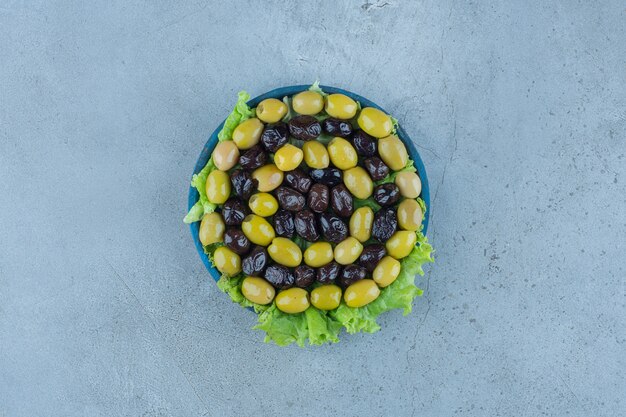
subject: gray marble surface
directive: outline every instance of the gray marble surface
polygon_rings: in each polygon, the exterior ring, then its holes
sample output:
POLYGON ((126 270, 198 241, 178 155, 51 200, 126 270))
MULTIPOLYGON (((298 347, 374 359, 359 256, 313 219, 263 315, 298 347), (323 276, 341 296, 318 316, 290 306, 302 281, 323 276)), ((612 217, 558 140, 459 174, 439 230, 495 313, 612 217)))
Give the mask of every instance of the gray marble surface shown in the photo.
POLYGON ((623 1, 485 2, 436 1, 322 2, 28 1, 6 1, 0 7, 0 416, 536 416, 626 416, 626 7, 623 1), (416 141, 429 172, 433 197, 430 239, 437 249, 436 262, 418 282, 426 291, 407 318, 396 312, 383 316, 381 333, 342 337, 341 344, 319 348, 280 348, 262 343, 262 334, 249 330, 256 317, 230 302, 210 281, 183 223, 189 178, 198 153, 210 132, 229 112, 240 88, 255 95, 279 86, 310 82, 316 79, 366 95, 392 112, 416 141))

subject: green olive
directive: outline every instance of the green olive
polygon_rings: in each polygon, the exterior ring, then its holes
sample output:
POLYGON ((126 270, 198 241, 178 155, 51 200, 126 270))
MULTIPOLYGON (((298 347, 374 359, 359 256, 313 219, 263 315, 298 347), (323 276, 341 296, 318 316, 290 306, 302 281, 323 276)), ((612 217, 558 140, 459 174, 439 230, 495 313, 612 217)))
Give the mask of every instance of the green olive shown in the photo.
POLYGON ((343 180, 344 184, 354 196, 360 199, 365 199, 371 196, 373 189, 373 183, 367 172, 361 167, 357 166, 344 171, 343 180))
POLYGON ((410 199, 404 199, 399 205, 397 211, 397 217, 400 228, 409 231, 417 231, 420 227, 422 223, 423 217, 422 209, 416 200, 410 199))
POLYGON ((276 213, 278 209, 278 202, 274 196, 268 193, 262 192, 260 193, 253 194, 250 198, 248 203, 251 210, 254 214, 264 217, 269 217, 276 213))
POLYGON ((293 96, 292 101, 292 106, 295 112, 304 115, 314 115, 320 112, 324 106, 324 102, 323 98, 319 93, 312 91, 307 90, 297 94, 293 96))
POLYGON ((240 256, 225 246, 221 246, 216 249, 213 254, 213 262, 216 268, 222 273, 231 277, 241 272, 241 260, 240 256))
POLYGON ((258 190, 262 192, 267 192, 271 191, 275 189, 282 183, 284 175, 282 171, 273 164, 268 164, 256 169, 252 173, 252 178, 258 181, 258 190))
POLYGON ((299 288, 290 288, 279 293, 276 297, 276 307, 283 312, 290 314, 295 314, 303 312, 310 306, 309 302, 308 293, 305 289, 299 288))
POLYGON ((274 98, 269 98, 264 100, 259 103, 256 109, 256 116, 262 121, 266 123, 275 123, 281 120, 287 113, 287 108, 286 104, 279 100, 274 98))
POLYGON ((388 165, 390 169, 397 171, 405 167, 408 161, 408 154, 404 143, 394 134, 378 140, 378 151, 382 160, 388 165))
POLYGON ((363 249, 363 245, 355 238, 350 236, 338 244, 336 246, 334 250, 334 258, 336 262, 342 265, 348 265, 353 263, 357 260, 361 253, 363 249))
POLYGON ((377 283, 379 287, 385 287, 389 285, 395 281, 400 273, 401 269, 401 265, 399 261, 390 256, 384 256, 379 262, 375 268, 372 274, 373 280, 377 283))
POLYGON ((215 170, 210 173, 207 178, 205 192, 210 203, 217 204, 224 204, 230 195, 231 189, 231 184, 230 179, 227 173, 219 170, 215 170))
POLYGON ((317 308, 321 310, 333 310, 338 307, 341 301, 342 292, 340 287, 333 285, 322 285, 312 290, 310 296, 311 304, 317 308))
POLYGON ((234 130, 232 135, 232 139, 239 149, 248 149, 258 144, 264 128, 263 123, 257 118, 250 118, 239 124, 234 130))
POLYGON ((299 148, 290 144, 286 144, 277 150, 274 156, 274 162, 277 168, 283 171, 290 171, 295 169, 299 166, 303 159, 303 151, 299 148))
POLYGON ((358 161, 358 156, 353 146, 345 139, 338 137, 334 137, 328 145, 328 152, 332 163, 339 169, 344 170, 355 167, 358 161))
POLYGON ((363 279, 354 283, 347 288, 344 293, 344 300, 349 307, 362 307, 375 300, 379 296, 380 290, 375 281, 368 279, 363 279))
POLYGON ((365 206, 359 208, 354 211, 350 219, 349 224, 350 235, 362 243, 366 242, 370 238, 374 216, 374 211, 369 207, 365 206))
POLYGON ((201 221, 199 229, 199 238, 204 247, 213 243, 222 242, 225 230, 225 224, 223 218, 219 213, 213 212, 204 215, 201 221))
POLYGON ((245 298, 254 303, 264 305, 271 303, 275 295, 275 289, 269 282, 262 278, 247 276, 242 282, 241 290, 245 298))
POLYGON ((415 246, 417 242, 417 237, 415 232, 413 231, 400 230, 395 232, 391 237, 385 244, 387 252, 389 255, 397 259, 401 259, 409 255, 415 246))
POLYGON ((271 224, 264 218, 254 214, 250 214, 243 219, 242 226, 242 231, 251 242, 257 245, 263 246, 267 246, 271 243, 275 236, 275 232, 271 224))
POLYGON ((299 246, 291 240, 283 237, 275 237, 267 250, 269 255, 276 263, 289 267, 296 267, 302 262, 302 253, 299 246))
POLYGON ((239 159, 240 153, 238 148, 236 144, 232 141, 224 141, 218 143, 215 148, 212 154, 213 161, 215 165, 219 170, 223 171, 227 171, 234 167, 237 163, 239 159))
POLYGON ((326 242, 315 242, 304 251, 304 261, 308 266, 315 267, 320 267, 329 263, 333 260, 333 249, 330 243, 326 242))
POLYGON ((307 165, 311 168, 316 169, 323 169, 328 167, 330 163, 329 155, 327 150, 325 146, 321 143, 316 141, 308 141, 303 144, 302 148, 304 155, 304 160, 307 165))
POLYGON ((395 183, 398 187, 402 196, 407 198, 414 199, 420 195, 422 186, 421 181, 417 173, 413 172, 400 172, 396 174, 395 183))
POLYGON ((340 119, 349 119, 353 118, 356 114, 357 110, 357 104, 354 100, 347 96, 342 94, 331 94, 326 97, 326 102, 325 109, 328 114, 332 117, 340 119))
POLYGON ((367 107, 362 109, 358 117, 357 121, 362 130, 366 133, 377 138, 382 138, 387 136, 391 133, 393 126, 390 116, 375 108, 367 107))

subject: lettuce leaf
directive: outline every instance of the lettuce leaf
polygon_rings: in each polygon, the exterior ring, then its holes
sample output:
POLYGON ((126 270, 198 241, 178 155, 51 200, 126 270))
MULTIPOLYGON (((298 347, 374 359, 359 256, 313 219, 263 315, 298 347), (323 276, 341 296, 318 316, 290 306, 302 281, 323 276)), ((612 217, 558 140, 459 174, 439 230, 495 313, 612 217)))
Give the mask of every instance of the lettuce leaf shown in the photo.
POLYGON ((229 295, 232 301, 244 307, 249 307, 254 309, 258 313, 267 310, 270 306, 256 304, 246 299, 241 291, 241 283, 245 277, 242 273, 233 277, 229 277, 225 275, 221 276, 217 283, 218 288, 229 295))
POLYGON ((242 122, 255 116, 255 109, 251 109, 246 102, 250 99, 250 95, 244 91, 240 91, 238 94, 238 100, 233 110, 226 119, 222 130, 218 134, 218 140, 220 141, 231 140, 234 129, 242 122))
POLYGON ((293 314, 288 314, 281 312, 273 303, 268 309, 260 314, 258 318, 258 324, 253 327, 253 329, 263 330, 266 334, 264 341, 267 343, 272 341, 279 346, 286 346, 295 342, 298 346, 303 347, 307 338, 309 335, 305 313, 293 314))
POLYGON ((213 212, 217 206, 214 204, 209 202, 206 193, 206 183, 208 175, 213 171, 217 169, 211 157, 207 164, 198 174, 194 174, 191 181, 191 186, 195 187, 199 194, 199 200, 190 210, 183 220, 186 223, 192 223, 198 221, 200 221, 204 214, 207 214, 213 212))
POLYGON ((309 341, 309 345, 322 345, 326 343, 337 343, 339 340, 338 336, 342 326, 341 324, 330 317, 327 312, 318 309, 314 307, 309 307, 304 313, 307 320, 307 325, 309 341))
POLYGON ((316 92, 323 96, 324 97, 328 95, 328 94, 323 91, 320 87, 320 82, 321 81, 317 80, 309 87, 309 89, 307 90, 316 92))
POLYGON ((369 207, 375 212, 379 211, 382 207, 370 196, 369 198, 365 199, 361 199, 353 198, 353 204, 354 210, 365 206, 369 207))

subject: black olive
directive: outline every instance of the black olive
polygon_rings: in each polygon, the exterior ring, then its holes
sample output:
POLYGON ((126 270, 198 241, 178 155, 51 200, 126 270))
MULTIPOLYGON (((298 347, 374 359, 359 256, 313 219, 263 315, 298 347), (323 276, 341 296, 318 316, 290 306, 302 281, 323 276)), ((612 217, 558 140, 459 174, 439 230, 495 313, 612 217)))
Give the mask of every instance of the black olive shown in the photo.
POLYGON ((228 228, 224 234, 224 243, 226 247, 227 247, 239 255, 245 255, 250 250, 251 244, 249 240, 245 235, 241 229, 237 228, 228 228))
POLYGON ((275 232, 277 236, 292 239, 295 231, 293 214, 286 210, 280 209, 273 215, 273 225, 275 232))
POLYGON ((293 118, 288 122, 290 134, 297 139, 305 141, 314 140, 323 132, 320 123, 314 117, 307 115, 300 115, 293 118))
POLYGON ((247 256, 242 260, 242 267, 243 273, 249 276, 254 276, 261 277, 268 264, 269 260, 268 254, 265 248, 261 246, 254 246, 247 256))
POLYGON ((365 279, 367 272, 365 268, 361 266, 352 264, 344 267, 339 277, 339 284, 344 288, 345 288, 357 281, 365 279))
POLYGON ((267 267, 264 277, 267 281, 275 287, 279 289, 284 289, 294 286, 295 278, 291 271, 287 267, 280 265, 274 264, 267 267))
POLYGON ((294 217, 294 222, 296 233, 304 239, 311 242, 317 241, 319 238, 319 233, 316 225, 315 216, 313 212, 307 208, 296 213, 294 217))
POLYGON ((306 265, 300 265, 296 267, 294 272, 295 278, 295 285, 302 288, 306 288, 315 282, 316 277, 316 273, 314 269, 306 265))
POLYGON ((274 153, 281 147, 288 142, 288 138, 289 130, 287 124, 280 122, 275 124, 266 126, 262 134, 261 138, 261 142, 265 149, 270 152, 274 153))
POLYGON ((345 138, 350 136, 353 130, 351 125, 348 121, 332 118, 327 118, 322 122, 323 130, 328 134, 335 137, 341 137, 345 138))
POLYGON ((389 173, 389 168, 380 158, 376 157, 371 157, 363 161, 363 165, 373 181, 379 181, 385 178, 389 173))
POLYGON ((310 177, 315 181, 326 185, 332 187, 341 183, 342 181, 342 171, 336 168, 326 168, 324 169, 316 169, 309 172, 310 177))
POLYGON ((339 243, 348 237, 348 227, 342 219, 335 215, 328 213, 321 213, 319 216, 319 220, 320 228, 325 240, 329 242, 339 243))
POLYGON ((309 193, 307 197, 307 204, 310 209, 318 213, 324 212, 328 208, 329 202, 329 189, 325 184, 315 183, 311 188, 309 193))
POLYGON ((366 157, 375 155, 377 150, 377 144, 376 139, 362 131, 363 130, 359 130, 354 133, 352 140, 355 149, 360 156, 366 157))
POLYGON ((241 225, 244 219, 250 212, 249 208, 243 201, 238 198, 231 198, 226 201, 222 207, 222 215, 224 219, 225 224, 230 226, 235 225, 241 225))
POLYGON ((276 194, 280 207, 286 210, 293 211, 299 211, 303 209, 306 203, 306 199, 302 194, 295 190, 289 187, 281 186, 276 189, 276 194))
POLYGON ((331 206, 334 212, 338 215, 342 217, 346 217, 350 216, 353 212, 353 199, 351 194, 347 188, 344 184, 340 184, 332 188, 331 193, 331 206))
POLYGON ((311 178, 301 170, 297 169, 292 171, 288 171, 284 173, 284 180, 289 186, 302 193, 307 193, 309 190, 313 182, 311 178))
POLYGON ((236 195, 245 200, 248 200, 258 186, 258 181, 252 178, 251 173, 248 171, 239 169, 231 172, 231 181, 233 190, 236 195))
POLYGON ((259 144, 243 152, 240 157, 239 162, 242 168, 247 169, 255 169, 260 167, 266 164, 267 160, 267 155, 259 144))
POLYGON ((372 229, 372 236, 380 242, 385 243, 396 231, 398 222, 396 212, 393 208, 389 207, 380 210, 375 214, 372 229))
POLYGON ((396 203, 400 198, 400 191, 398 187, 393 183, 385 183, 387 184, 382 184, 375 187, 373 193, 373 197, 377 203, 383 206, 390 206, 396 203))
POLYGON ((317 269, 317 282, 324 284, 330 284, 334 283, 338 276, 341 270, 341 266, 335 261, 331 261, 331 262, 317 269))
POLYGON ((386 249, 384 245, 378 244, 370 244, 372 245, 365 246, 358 259, 358 264, 362 265, 367 271, 372 272, 378 264, 382 258, 386 255, 386 249))

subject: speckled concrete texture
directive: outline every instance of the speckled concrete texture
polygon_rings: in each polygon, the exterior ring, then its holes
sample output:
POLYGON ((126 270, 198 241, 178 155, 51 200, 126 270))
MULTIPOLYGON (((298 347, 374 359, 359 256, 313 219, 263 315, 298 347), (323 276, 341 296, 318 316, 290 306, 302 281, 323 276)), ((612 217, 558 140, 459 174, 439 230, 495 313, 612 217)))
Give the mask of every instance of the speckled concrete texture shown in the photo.
POLYGON ((28 1, 5 1, 0 6, 0 416, 544 416, 625 416, 626 409, 626 7, 623 1, 436 1, 324 2, 28 1), (319 348, 280 348, 262 343, 262 334, 249 330, 256 318, 216 290, 195 251, 187 226, 183 225, 188 183, 195 160, 208 135, 230 110, 240 88, 255 95, 279 86, 310 82, 317 79, 367 96, 392 112, 415 140, 430 174, 433 199, 430 238, 437 250, 436 262, 418 282, 426 291, 408 318, 395 311, 382 317, 383 331, 373 335, 343 335, 341 344, 319 348))

